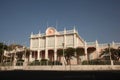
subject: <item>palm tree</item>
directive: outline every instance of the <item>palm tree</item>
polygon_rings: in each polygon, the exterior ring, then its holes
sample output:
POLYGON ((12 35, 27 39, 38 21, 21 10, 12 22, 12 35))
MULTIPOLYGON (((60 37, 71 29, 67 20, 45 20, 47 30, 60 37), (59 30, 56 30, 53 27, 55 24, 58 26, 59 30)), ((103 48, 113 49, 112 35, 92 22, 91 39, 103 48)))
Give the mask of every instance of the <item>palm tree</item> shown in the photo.
POLYGON ((74 55, 75 57, 75 49, 71 47, 70 47, 66 49, 65 52, 65 58, 67 62, 68 65, 71 65, 71 60, 74 55))
MULTIPOLYGON (((112 61, 113 60, 117 60, 118 61, 120 57, 120 49, 118 48, 119 49, 110 48, 111 56, 112 61)), ((105 59, 106 61, 106 59, 109 60, 110 60, 109 48, 106 48, 102 51, 101 52, 100 57, 104 57, 105 59)))
POLYGON ((58 49, 57 52, 58 61, 62 62, 61 61, 61 57, 63 56, 63 49, 58 49))
POLYGON ((29 61, 30 51, 32 50, 28 49, 25 49, 26 51, 25 50, 26 55, 25 53, 26 58, 28 58, 28 63, 29 61))
POLYGON ((78 64, 82 63, 81 62, 80 59, 81 61, 80 56, 86 55, 85 54, 84 48, 77 47, 76 50, 77 63, 78 64))

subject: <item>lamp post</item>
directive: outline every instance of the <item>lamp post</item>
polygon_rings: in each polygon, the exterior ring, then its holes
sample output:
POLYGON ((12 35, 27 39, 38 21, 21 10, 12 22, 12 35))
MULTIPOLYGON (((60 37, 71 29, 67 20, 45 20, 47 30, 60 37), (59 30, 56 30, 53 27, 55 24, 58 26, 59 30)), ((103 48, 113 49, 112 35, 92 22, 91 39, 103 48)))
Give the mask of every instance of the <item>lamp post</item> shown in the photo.
POLYGON ((110 45, 109 43, 108 45, 109 52, 110 58, 110 62, 112 66, 113 64, 113 62, 111 56, 110 45))
POLYGON ((63 49, 63 64, 65 65, 65 69, 66 71, 66 66, 65 59, 64 48, 64 43, 62 43, 63 49))

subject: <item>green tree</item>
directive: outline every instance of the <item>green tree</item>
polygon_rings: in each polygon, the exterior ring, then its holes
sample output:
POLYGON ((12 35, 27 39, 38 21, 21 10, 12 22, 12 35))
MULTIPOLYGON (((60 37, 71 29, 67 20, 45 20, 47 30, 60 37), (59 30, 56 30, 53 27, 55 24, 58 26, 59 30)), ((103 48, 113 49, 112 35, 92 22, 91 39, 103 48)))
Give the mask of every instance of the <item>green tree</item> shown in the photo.
MULTIPOLYGON (((114 60, 118 61, 120 57, 120 48, 117 49, 111 48, 110 47, 110 51, 112 60, 114 60)), ((110 60, 109 48, 106 48, 101 52, 100 57, 102 57, 106 60, 110 60)))
POLYGON ((10 56, 10 62, 14 64, 14 60, 15 60, 17 56, 17 62, 21 61, 24 54, 26 57, 27 52, 27 48, 19 44, 14 44, 16 43, 12 44, 9 45, 7 50, 9 51, 13 51, 14 49, 15 52, 9 54, 10 56), (18 51, 16 50, 22 48, 20 49, 24 48, 24 51, 18 51))
POLYGON ((57 56, 59 61, 61 62, 61 58, 63 55, 63 49, 58 49, 57 52, 57 56))
POLYGON ((17 48, 23 48, 23 46, 19 44, 14 44, 16 43, 12 44, 8 46, 9 50, 15 50, 17 48))
POLYGON ((7 50, 8 46, 5 44, 1 42, 0 45, 0 62, 4 61, 3 60, 4 55, 2 54, 4 54, 4 50, 7 50))
POLYGON ((68 66, 69 65, 71 64, 71 60, 74 55, 75 57, 75 49, 71 47, 70 47, 66 49, 65 52, 65 58, 67 62, 68 66))
POLYGON ((78 64, 82 63, 81 62, 80 56, 86 55, 85 54, 84 48, 77 47, 76 50, 77 63, 78 64))

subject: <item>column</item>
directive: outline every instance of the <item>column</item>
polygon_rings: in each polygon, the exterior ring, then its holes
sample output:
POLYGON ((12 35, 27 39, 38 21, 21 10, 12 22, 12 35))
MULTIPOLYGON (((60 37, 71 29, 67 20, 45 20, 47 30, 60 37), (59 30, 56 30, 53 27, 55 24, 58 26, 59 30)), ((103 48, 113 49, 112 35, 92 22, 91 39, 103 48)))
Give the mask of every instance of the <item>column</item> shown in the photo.
MULTIPOLYGON (((76 34, 74 29, 74 37, 73 35, 74 39, 73 37, 74 41, 73 46, 76 50, 77 43, 76 45, 77 42, 77 39, 76 34)), ((75 50, 75 57, 77 55, 75 50)))
POLYGON ((116 42, 112 41, 112 48, 115 48, 115 43, 116 42))
POLYGON ((62 45, 63 49, 63 56, 61 61, 63 65, 66 65, 65 54, 64 55, 64 50, 66 47, 66 28, 64 28, 64 32, 62 45))
POLYGON ((32 38, 30 38, 30 49, 32 49, 32 38))
POLYGON ((32 52, 30 50, 29 60, 31 63, 32 59, 32 52))
POLYGON ((74 34, 76 32, 75 25, 73 31, 74 29, 74 34))
POLYGON ((76 38, 77 40, 76 35, 74 32, 74 41, 73 45, 75 49, 76 47, 76 40, 77 42, 76 38))
POLYGON ((62 43, 63 48, 63 52, 62 63, 64 65, 66 65, 66 63, 64 51, 65 47, 64 49, 65 45, 66 44, 62 43))
POLYGON ((46 35, 45 47, 45 59, 48 59, 48 54, 47 43, 48 45, 47 41, 47 37, 46 35))
POLYGON ((96 58, 100 57, 99 56, 99 47, 97 39, 95 43, 96 49, 96 58))
POLYGON ((64 28, 64 40, 62 46, 63 44, 63 65, 66 65, 67 64, 64 53, 64 49, 66 48, 66 28, 64 28))
POLYGON ((64 45, 64 49, 66 46, 66 28, 64 28, 64 39, 63 41, 64 45))
POLYGON ((40 60, 40 50, 38 50, 37 53, 37 60, 40 60))
POLYGON ((45 59, 48 59, 48 49, 46 47, 45 52, 45 59))
POLYGON ((54 61, 58 60, 57 59, 57 47, 56 49, 57 45, 57 41, 56 36, 55 34, 55 41, 54 45, 55 43, 54 50, 54 61))
POLYGON ((111 50, 110 52, 111 47, 109 43, 108 46, 110 58, 110 60, 112 67, 114 65, 111 55, 111 50))
POLYGON ((87 49, 87 44, 85 40, 85 58, 88 62, 88 58, 87 49))
POLYGON ((57 51, 58 50, 54 49, 54 61, 58 60, 57 59, 57 51))
POLYGON ((31 33, 30 40, 30 49, 32 49, 32 39, 33 33, 31 33))
POLYGON ((37 58, 39 61, 41 56, 40 55, 40 51, 41 45, 40 47, 41 43, 41 35, 39 30, 39 36, 38 41, 39 39, 38 43, 39 42, 38 50, 38 54, 37 58))

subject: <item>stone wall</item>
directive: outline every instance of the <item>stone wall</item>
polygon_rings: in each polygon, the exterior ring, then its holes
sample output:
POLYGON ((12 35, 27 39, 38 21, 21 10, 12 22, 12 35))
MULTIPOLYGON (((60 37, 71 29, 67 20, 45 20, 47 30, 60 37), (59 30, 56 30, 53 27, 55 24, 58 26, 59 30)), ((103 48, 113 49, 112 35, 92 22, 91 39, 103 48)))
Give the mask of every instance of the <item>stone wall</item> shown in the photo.
POLYGON ((69 71, 73 71, 86 70, 120 70, 120 66, 118 65, 112 65, 114 66, 108 65, 71 65, 73 66, 68 65, 66 66, 7 66, 9 67, 5 66, 6 67, 0 67, 0 70, 51 70, 62 71, 66 71, 64 70, 69 71))

